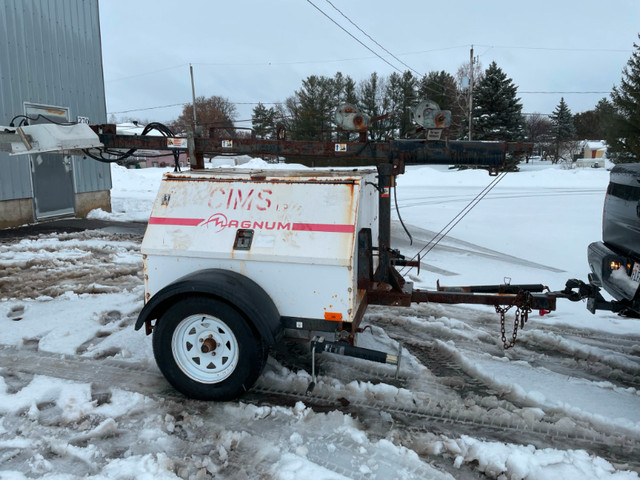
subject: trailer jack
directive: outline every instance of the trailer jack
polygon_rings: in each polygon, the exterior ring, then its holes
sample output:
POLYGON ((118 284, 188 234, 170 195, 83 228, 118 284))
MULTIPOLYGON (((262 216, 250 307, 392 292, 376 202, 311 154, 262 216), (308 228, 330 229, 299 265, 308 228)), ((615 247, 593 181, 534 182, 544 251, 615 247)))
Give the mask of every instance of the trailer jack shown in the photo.
POLYGON ((385 364, 396 365, 396 369, 395 378, 398 378, 401 360, 402 350, 402 344, 399 344, 398 353, 394 355, 380 351, 354 346, 344 342, 340 342, 326 341, 324 337, 316 336, 311 341, 312 363, 312 381, 307 388, 306 395, 310 395, 314 390, 316 383, 316 376, 315 361, 316 353, 320 353, 325 352, 367 360, 385 364))

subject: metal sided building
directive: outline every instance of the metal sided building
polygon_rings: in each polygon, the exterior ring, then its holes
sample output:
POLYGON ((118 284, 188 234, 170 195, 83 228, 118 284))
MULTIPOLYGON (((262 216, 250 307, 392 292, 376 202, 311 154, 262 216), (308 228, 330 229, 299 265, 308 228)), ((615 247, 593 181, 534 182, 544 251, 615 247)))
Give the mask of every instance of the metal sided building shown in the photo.
MULTIPOLYGON (((93 124, 106 123, 106 109, 101 46, 98 0, 0 0, 0 125, 9 126, 13 118, 15 127, 28 115, 30 125, 46 121, 65 122, 87 121, 93 124)), ((5 152, 0 152, 0 229, 65 216, 82 217, 96 207, 110 212, 111 175, 109 165, 87 158, 46 154, 10 156, 5 152)))

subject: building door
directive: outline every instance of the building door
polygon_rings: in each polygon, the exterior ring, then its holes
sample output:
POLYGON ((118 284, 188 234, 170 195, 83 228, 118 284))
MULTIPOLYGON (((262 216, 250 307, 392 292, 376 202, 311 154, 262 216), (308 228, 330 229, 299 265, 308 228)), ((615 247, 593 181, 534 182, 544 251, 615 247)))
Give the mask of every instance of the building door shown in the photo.
MULTIPOLYGON (((60 216, 71 215, 75 214, 75 198, 73 174, 73 162, 71 157, 55 154, 40 153, 31 155, 31 172, 34 195, 35 213, 36 220, 60 216)), ((29 118, 29 124, 36 124, 51 121, 60 123, 69 121, 69 108, 29 104, 25 104, 25 112, 29 118)))

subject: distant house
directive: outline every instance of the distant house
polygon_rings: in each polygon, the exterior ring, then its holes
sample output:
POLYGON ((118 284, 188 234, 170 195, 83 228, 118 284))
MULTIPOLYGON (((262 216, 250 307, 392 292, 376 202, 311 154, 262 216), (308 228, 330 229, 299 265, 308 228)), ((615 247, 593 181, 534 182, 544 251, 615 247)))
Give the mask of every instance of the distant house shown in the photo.
POLYGON ((583 153, 582 158, 587 159, 603 159, 606 155, 606 143, 603 141, 592 141, 586 140, 583 145, 583 153))
MULTIPOLYGON (((170 167, 175 166, 175 160, 172 152, 166 151, 148 150, 138 149, 126 162, 126 166, 130 168, 170 167)), ((142 135, 145 125, 141 125, 136 122, 121 123, 116 125, 117 134, 122 135, 142 135)), ((187 165, 186 154, 182 152, 179 157, 179 164, 181 168, 187 165)), ((152 136, 161 136, 161 133, 156 130, 152 130, 145 135, 152 136)))
POLYGON ((581 167, 590 167, 603 166, 606 158, 606 151, 607 149, 605 141, 597 141, 585 140, 582 144, 582 158, 578 158, 576 161, 576 166, 581 167))

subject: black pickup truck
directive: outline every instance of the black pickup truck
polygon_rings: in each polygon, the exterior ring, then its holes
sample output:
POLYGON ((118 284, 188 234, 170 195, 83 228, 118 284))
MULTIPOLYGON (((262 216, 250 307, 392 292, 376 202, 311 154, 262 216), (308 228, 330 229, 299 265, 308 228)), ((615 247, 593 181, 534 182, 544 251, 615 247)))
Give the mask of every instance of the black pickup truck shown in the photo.
POLYGON ((603 221, 603 241, 590 244, 588 248, 588 261, 592 272, 588 277, 593 290, 588 302, 588 309, 594 313, 597 309, 608 310, 640 318, 640 164, 619 164, 612 169, 604 206, 603 221), (598 291, 601 287, 616 300, 606 302, 598 291))

